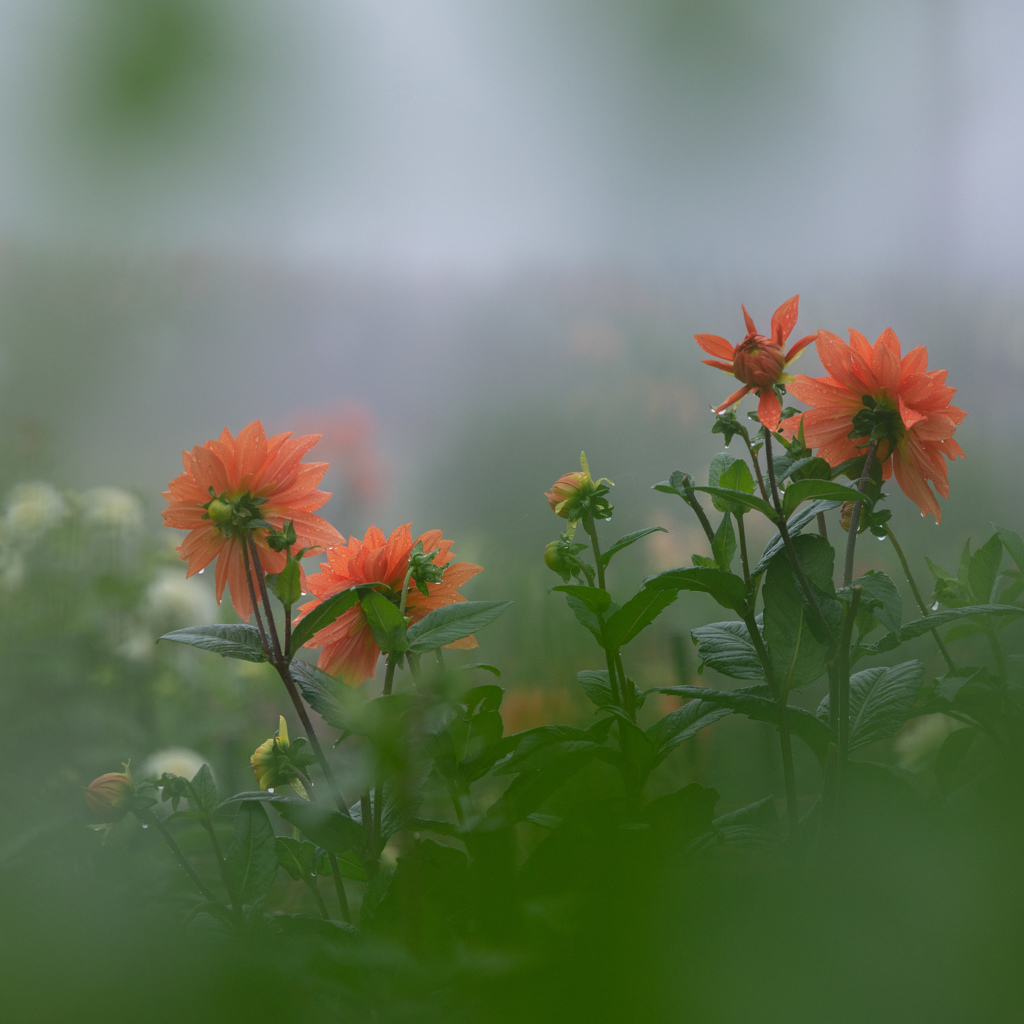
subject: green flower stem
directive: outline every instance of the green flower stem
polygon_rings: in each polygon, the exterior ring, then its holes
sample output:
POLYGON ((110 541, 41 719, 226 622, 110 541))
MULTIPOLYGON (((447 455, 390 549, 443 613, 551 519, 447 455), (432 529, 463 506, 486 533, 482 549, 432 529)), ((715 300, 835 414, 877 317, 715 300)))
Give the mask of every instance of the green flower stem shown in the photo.
MULTIPOLYGON (((929 616, 932 612, 927 606, 917 586, 905 555, 890 527, 887 523, 885 527, 888 538, 897 554, 907 580, 922 616, 929 616)), ((956 666, 937 630, 933 628, 931 632, 939 651, 951 672, 956 671, 956 666)))
MULTIPOLYGON (((328 857, 336 893, 342 918, 347 923, 351 923, 351 914, 343 879, 341 875, 338 859, 336 854, 330 853, 328 857)), ((318 889, 316 894, 319 895, 318 889)))
POLYGON ((242 548, 248 588, 254 616, 264 649, 269 659, 273 657, 273 650, 263 623, 259 608, 260 603, 252 580, 253 572, 249 554, 249 548, 247 543, 243 543, 242 548))
POLYGON ((789 729, 787 695, 781 692, 775 679, 771 662, 752 611, 748 611, 743 618, 766 679, 776 702, 779 718, 778 728, 786 797, 788 832, 791 840, 796 840, 799 824, 799 814, 796 789, 791 737, 789 729))
POLYGON ((715 534, 714 530, 708 518, 691 487, 685 488, 686 494, 684 500, 687 504, 695 513, 708 539, 709 544, 713 546, 715 534))
MULTIPOLYGON (((378 773, 372 804, 372 829, 370 833, 370 850, 373 857, 379 859, 383 849, 382 834, 382 819, 384 799, 384 782, 378 773)), ((385 679, 382 690, 382 695, 390 695, 392 691, 393 681, 398 659, 388 655, 385 679)))
MULTIPOLYGON (((853 578, 854 556, 861 512, 864 502, 863 498, 854 503, 851 515, 846 552, 843 581, 844 586, 850 586, 853 578)), ((870 473, 875 458, 877 443, 873 442, 869 447, 865 460, 862 475, 854 485, 859 490, 863 491, 863 484, 870 480, 870 473)))
POLYGON ((751 587, 748 553, 745 532, 744 519, 742 515, 734 515, 737 526, 737 531, 739 538, 742 571, 749 598, 751 587))
MULTIPOLYGON (((618 649, 611 651, 606 647, 606 632, 603 614, 597 615, 602 638, 602 644, 605 648, 607 667, 613 696, 618 700, 634 722, 636 717, 635 698, 624 671, 618 649)), ((595 523, 592 516, 586 515, 583 520, 585 530, 590 538, 595 560, 598 585, 602 590, 606 590, 604 565, 595 523)))
POLYGON ((858 613, 861 596, 861 587, 854 586, 849 606, 844 610, 843 633, 837 659, 838 692, 839 704, 838 718, 837 798, 838 811, 841 816, 844 807, 847 767, 849 756, 850 728, 850 647, 854 624, 858 613))
POLYGON ((771 446, 771 432, 765 431, 765 449, 772 502, 777 514, 776 524, 782 537, 786 551, 795 575, 822 634, 826 638, 833 653, 836 648, 837 641, 819 606, 798 558, 783 512, 775 476, 771 446))
MULTIPOLYGON (((748 432, 744 429, 742 434, 750 455, 761 494, 764 500, 769 500, 769 496, 761 470, 758 457, 752 443, 748 432)), ((771 457, 770 448, 767 447, 767 439, 770 432, 766 431, 766 454, 770 468, 771 464, 771 457)))
POLYGON ((265 581, 265 573, 259 560, 257 548, 253 534, 249 532, 247 539, 251 554, 251 558, 259 586, 260 593, 265 609, 268 629, 273 646, 272 650, 274 661, 283 662, 284 658, 278 635, 275 619, 265 581))
POLYGON ((816 519, 819 535, 827 540, 828 538, 826 520, 823 511, 816 514, 816 519))
POLYGON ((153 825, 159 832, 193 885, 203 898, 209 902, 216 902, 216 898, 188 861, 180 847, 159 817, 147 809, 143 811, 136 811, 136 816, 143 825, 153 825))
MULTIPOLYGON (((326 906, 315 879, 315 877, 310 876, 303 879, 305 883, 313 895, 322 919, 329 920, 329 915, 326 906)), ((345 920, 348 921, 347 915, 345 920)))

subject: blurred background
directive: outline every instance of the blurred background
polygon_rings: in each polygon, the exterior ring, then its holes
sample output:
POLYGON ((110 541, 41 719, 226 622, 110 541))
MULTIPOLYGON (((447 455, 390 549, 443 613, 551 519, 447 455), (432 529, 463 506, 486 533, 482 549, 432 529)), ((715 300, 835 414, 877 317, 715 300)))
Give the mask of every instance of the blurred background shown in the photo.
MULTIPOLYGON (((575 669, 599 665, 556 598, 540 554, 560 529, 541 494, 587 450, 594 472, 616 481, 610 537, 655 524, 668 529, 619 559, 611 588, 625 596, 647 572, 685 563, 704 541, 679 502, 649 488, 678 468, 701 476, 719 444, 707 409, 733 390, 730 379, 701 365, 695 331, 742 339, 741 301, 764 331, 781 301, 802 294, 798 331, 895 328, 906 348, 927 344, 932 367, 946 368, 969 416, 957 435, 969 457, 950 466, 951 494, 939 531, 893 487, 894 525, 917 566, 925 552, 952 570, 964 541, 987 538, 990 520, 1019 529, 1022 497, 1015 438, 1024 424, 1024 199, 1020 187, 1024 69, 1017 58, 1024 8, 1003 0, 903 0, 899 3, 726 0, 389 0, 301 0, 285 5, 253 0, 0 0, 0 499, 3 503, 4 709, 21 755, 58 800, 95 775, 180 745, 214 765, 231 788, 248 788, 247 754, 274 729, 282 701, 271 673, 152 645, 165 628, 218 618, 207 577, 186 581, 160 517, 160 492, 180 470, 180 451, 260 417, 269 431, 323 432, 314 455, 329 461, 327 517, 346 535, 412 521, 415 532, 440 526, 460 557, 486 566, 466 594, 517 603, 484 637, 482 655, 503 669, 514 728, 576 716, 575 669)), ((689 627, 717 616, 710 603, 683 600, 635 645, 648 685, 693 676, 689 627)), ((727 757, 709 776, 733 805, 764 795, 765 779, 727 757)), ((862 564, 899 574, 891 553, 865 539, 862 564)), ((680 754, 679 777, 700 771, 680 754)), ((812 350, 798 369, 820 372, 812 350)))

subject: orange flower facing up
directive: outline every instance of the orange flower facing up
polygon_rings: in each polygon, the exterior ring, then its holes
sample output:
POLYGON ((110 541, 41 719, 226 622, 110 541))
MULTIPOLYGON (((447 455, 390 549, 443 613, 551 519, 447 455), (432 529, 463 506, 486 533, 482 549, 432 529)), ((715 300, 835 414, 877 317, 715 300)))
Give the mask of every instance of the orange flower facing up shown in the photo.
POLYGON ((253 610, 245 569, 245 546, 250 533, 256 544, 260 564, 267 573, 281 572, 286 562, 286 553, 272 550, 267 542, 268 528, 249 525, 258 521, 278 529, 293 520, 297 547, 326 547, 343 539, 331 525, 314 513, 331 495, 316 489, 329 464, 300 461, 319 439, 319 435, 292 436, 289 432, 266 438, 262 423, 257 420, 246 426, 235 439, 226 428, 220 437, 183 453, 184 472, 172 482, 163 496, 169 503, 162 515, 167 526, 190 531, 177 550, 188 565, 187 576, 194 575, 216 559, 216 599, 220 603, 225 586, 229 586, 234 608, 243 620, 248 620, 253 610))
POLYGON ((919 345, 902 358, 899 337, 888 327, 872 346, 862 334, 851 329, 849 345, 828 331, 819 331, 816 346, 821 362, 830 375, 817 379, 801 374, 789 386, 790 392, 813 408, 782 423, 783 433, 792 438, 803 424, 804 441, 833 466, 862 455, 873 440, 877 445, 876 456, 882 463, 885 480, 894 473, 903 492, 926 514, 941 522, 941 510, 928 482, 946 499, 950 495, 945 461, 965 456, 952 434, 967 413, 949 404, 956 390, 946 385, 947 370, 927 371, 927 349, 919 345))
MULTIPOLYGON (((308 576, 307 585, 317 599, 302 606, 301 611, 308 612, 322 601, 354 585, 377 582, 385 584, 389 589, 386 596, 399 605, 415 544, 421 544, 423 553, 435 553, 431 564, 444 569, 439 582, 423 582, 428 593, 424 594, 410 580, 405 609, 412 623, 418 621, 434 609, 466 599, 457 590, 481 570, 481 566, 465 562, 452 562, 452 540, 442 540, 441 530, 428 531, 413 541, 410 523, 397 528, 386 540, 382 531, 371 525, 362 541, 355 537, 329 548, 320 572, 308 576)), ((380 651, 362 607, 357 605, 315 634, 306 647, 323 647, 317 666, 333 675, 340 673, 345 684, 356 688, 373 675, 380 651)), ((466 637, 447 646, 466 649, 478 646, 474 637, 466 637)))
POLYGON ((777 430, 781 415, 781 407, 773 385, 789 382, 790 378, 785 369, 817 336, 813 334, 798 341, 786 352, 783 347, 798 319, 798 295, 783 303, 772 316, 770 337, 758 334, 753 320, 743 305, 742 307, 747 333, 743 341, 736 347, 720 336, 708 334, 696 334, 695 339, 702 349, 716 358, 702 362, 731 374, 743 383, 743 387, 731 395, 713 411, 717 414, 736 403, 753 390, 759 395, 758 416, 762 424, 769 430, 777 430))

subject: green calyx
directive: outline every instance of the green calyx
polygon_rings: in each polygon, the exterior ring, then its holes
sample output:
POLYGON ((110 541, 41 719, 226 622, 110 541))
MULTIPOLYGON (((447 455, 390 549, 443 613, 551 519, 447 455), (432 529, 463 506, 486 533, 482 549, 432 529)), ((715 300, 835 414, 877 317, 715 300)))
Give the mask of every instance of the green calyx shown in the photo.
POLYGON ((896 447, 905 435, 905 429, 898 408, 887 398, 877 400, 870 395, 862 395, 863 407, 853 418, 851 431, 848 436, 852 439, 866 438, 866 443, 879 445, 882 449, 881 456, 883 458, 896 447))
POLYGON ((260 508, 268 499, 247 493, 230 499, 225 492, 217 496, 211 485, 210 490, 211 500, 201 507, 205 509, 203 518, 210 519, 225 536, 239 535, 250 530, 260 528, 273 530, 273 526, 261 517, 260 508))
POLYGON ((417 541, 410 553, 409 562, 409 576, 410 582, 415 584, 420 593, 429 597, 428 583, 438 584, 443 580, 444 566, 437 565, 434 561, 437 551, 424 552, 422 541, 417 541))

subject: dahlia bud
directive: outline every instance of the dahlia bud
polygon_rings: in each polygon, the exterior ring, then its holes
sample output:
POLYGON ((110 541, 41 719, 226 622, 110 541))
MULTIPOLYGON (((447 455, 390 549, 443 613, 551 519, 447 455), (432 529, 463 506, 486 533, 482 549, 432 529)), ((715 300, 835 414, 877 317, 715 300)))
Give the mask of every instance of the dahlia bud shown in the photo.
POLYGON ((852 514, 855 502, 851 501, 847 501, 842 503, 840 511, 840 525, 845 532, 849 532, 852 518, 852 514))
POLYGON ((774 344, 771 340, 755 334, 737 346, 733 360, 733 368, 734 376, 743 383, 757 388, 768 387, 778 383, 783 374, 786 363, 786 355, 782 346, 774 344))
MULTIPOLYGON (((275 736, 268 739, 255 750, 249 762, 261 790, 269 790, 284 785, 290 785, 304 800, 309 798, 289 754, 291 748, 285 719, 280 715, 279 722, 279 730, 275 736)), ((297 740, 296 745, 301 744, 303 740, 297 740)))
POLYGON ((125 816, 131 808, 134 794, 134 790, 130 772, 125 764, 125 771, 121 773, 108 773, 94 779, 84 791, 85 802, 99 823, 106 824, 113 824, 125 816))
POLYGON ((572 500, 582 493, 588 479, 588 475, 580 471, 565 474, 556 481, 551 490, 545 494, 553 511, 564 518, 570 518, 569 508, 572 500))
POLYGON ((581 471, 570 472, 560 477, 545 495, 553 512, 575 524, 588 515, 593 519, 611 518, 613 507, 605 497, 613 483, 604 477, 596 481, 591 477, 585 453, 581 452, 581 471))

